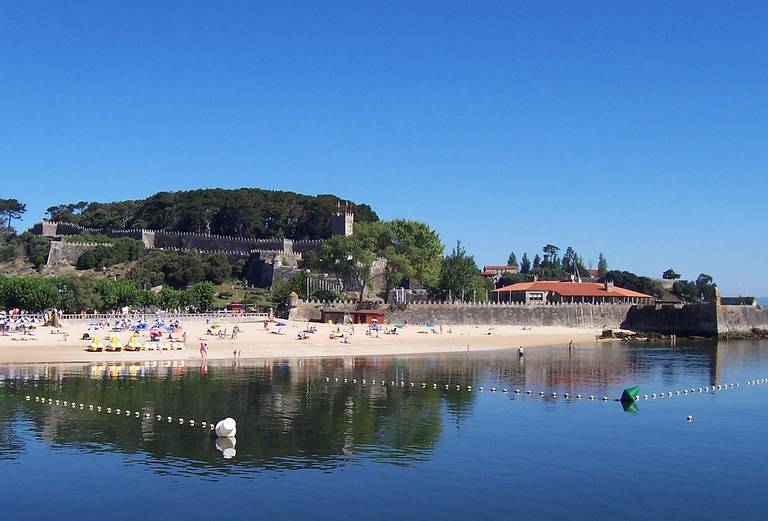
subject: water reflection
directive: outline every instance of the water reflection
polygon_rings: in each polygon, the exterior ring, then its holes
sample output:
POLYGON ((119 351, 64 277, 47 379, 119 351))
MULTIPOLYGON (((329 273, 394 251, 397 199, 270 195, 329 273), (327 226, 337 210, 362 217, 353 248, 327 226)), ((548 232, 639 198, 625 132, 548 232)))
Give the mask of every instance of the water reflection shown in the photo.
MULTIPOLYGON (((90 453, 117 452, 124 455, 128 464, 142 464, 161 474, 186 474, 247 473, 255 470, 330 469, 351 465, 363 460, 407 467, 429 459, 447 425, 458 429, 473 413, 479 394, 444 389, 443 384, 481 385, 566 392, 605 392, 636 382, 670 386, 678 382, 719 383, 723 367, 747 366, 765 353, 754 344, 742 343, 718 347, 714 344, 628 347, 620 344, 602 344, 568 353, 567 349, 530 349, 522 359, 515 350, 422 357, 383 357, 195 363, 179 361, 85 365, 69 364, 13 365, 0 367, 3 389, 0 401, 0 458, 13 459, 24 453, 23 429, 51 446, 63 446, 90 453), (238 440, 214 440, 208 431, 155 419, 157 414, 211 422, 230 415, 238 421, 238 440), (24 402, 23 394, 33 394, 87 405, 83 410, 24 402), (88 412, 87 403, 143 412, 141 419, 88 412), (440 383, 438 389, 422 388, 421 383, 440 383), (383 380, 397 385, 380 385, 383 380)), ((636 414, 636 406, 623 409, 636 414)))

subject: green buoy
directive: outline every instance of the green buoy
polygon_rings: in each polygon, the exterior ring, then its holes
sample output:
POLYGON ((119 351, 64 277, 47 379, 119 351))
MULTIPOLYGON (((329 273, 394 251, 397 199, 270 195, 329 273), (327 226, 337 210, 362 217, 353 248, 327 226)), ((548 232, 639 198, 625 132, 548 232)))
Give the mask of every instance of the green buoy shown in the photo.
POLYGON ((623 390, 620 401, 625 402, 632 402, 636 401, 640 391, 640 386, 632 386, 634 387, 629 387, 623 390))

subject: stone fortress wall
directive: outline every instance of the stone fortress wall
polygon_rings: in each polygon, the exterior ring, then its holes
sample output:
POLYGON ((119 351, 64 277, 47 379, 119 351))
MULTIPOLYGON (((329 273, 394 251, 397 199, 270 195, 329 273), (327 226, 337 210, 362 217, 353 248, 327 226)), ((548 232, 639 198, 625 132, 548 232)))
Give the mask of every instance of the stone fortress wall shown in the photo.
POLYGON ((86 243, 75 243, 60 241, 54 241, 51 244, 46 265, 47 268, 69 264, 75 264, 78 258, 85 252, 92 250, 98 246, 112 247, 110 244, 86 243))
MULTIPOLYGON (((225 254, 231 262, 242 258, 253 259, 254 268, 249 271, 249 283, 264 287, 270 287, 277 282, 289 279, 306 253, 314 252, 318 255, 325 240, 295 240, 282 238, 260 239, 190 232, 173 232, 161 230, 139 229, 116 230, 103 228, 89 228, 70 223, 44 221, 35 225, 32 230, 34 234, 56 238, 79 235, 85 233, 106 236, 112 238, 130 238, 141 241, 147 249, 159 249, 171 251, 225 254)), ((47 263, 49 267, 66 263, 74 264, 79 256, 86 251, 95 248, 98 244, 73 243, 62 241, 53 241, 47 263)), ((334 216, 336 221, 343 218, 342 230, 351 233, 353 217, 345 214, 334 216)), ((380 259, 376 265, 377 272, 384 272, 380 259)), ((378 289, 375 284, 370 287, 371 292, 378 289)))

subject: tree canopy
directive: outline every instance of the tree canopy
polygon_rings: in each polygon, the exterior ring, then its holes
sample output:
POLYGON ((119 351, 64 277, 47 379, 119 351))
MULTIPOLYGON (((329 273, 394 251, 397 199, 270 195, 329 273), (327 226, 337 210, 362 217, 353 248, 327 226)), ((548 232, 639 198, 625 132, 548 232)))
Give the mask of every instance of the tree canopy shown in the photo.
POLYGON ((7 225, 8 230, 11 228, 11 221, 14 219, 19 219, 26 211, 26 204, 20 202, 16 199, 0 199, 0 214, 7 225))
MULTIPOLYGON (((121 201, 109 203, 85 202, 52 206, 47 212, 51 220, 74 223, 85 227, 119 229, 142 228, 182 232, 192 232, 239 236, 250 238, 288 237, 295 239, 320 239, 330 237, 330 218, 342 202, 338 197, 331 195, 308 196, 291 192, 244 188, 235 190, 212 189, 172 192, 161 192, 142 200, 121 201)), ((366 204, 353 205, 356 223, 379 221, 376 213, 366 204)))
POLYGON ((433 295, 442 300, 457 299, 472 300, 486 300, 488 290, 492 289, 491 283, 479 275, 479 269, 473 256, 467 254, 466 249, 458 242, 450 254, 443 259, 439 279, 437 285, 432 291, 433 295))

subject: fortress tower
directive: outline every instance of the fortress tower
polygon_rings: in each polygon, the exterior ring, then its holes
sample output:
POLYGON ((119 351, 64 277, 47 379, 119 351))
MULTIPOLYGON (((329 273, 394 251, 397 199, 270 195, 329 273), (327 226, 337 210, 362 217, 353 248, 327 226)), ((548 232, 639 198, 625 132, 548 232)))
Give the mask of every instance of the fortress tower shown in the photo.
POLYGON ((354 213, 350 204, 351 203, 345 202, 343 210, 340 203, 337 206, 337 211, 332 214, 331 219, 331 234, 334 235, 352 236, 354 229, 354 213))

